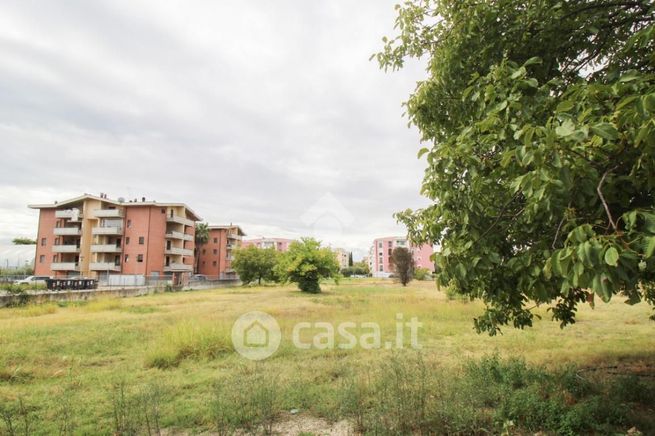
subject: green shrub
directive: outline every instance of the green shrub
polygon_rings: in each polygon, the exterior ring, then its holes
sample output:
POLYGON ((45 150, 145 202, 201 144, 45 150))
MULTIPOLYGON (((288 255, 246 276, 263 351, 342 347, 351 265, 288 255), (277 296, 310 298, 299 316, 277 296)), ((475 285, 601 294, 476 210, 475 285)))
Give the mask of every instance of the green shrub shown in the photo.
POLYGON ((432 279, 431 278, 431 274, 429 269, 421 267, 419 267, 414 270, 414 278, 419 281, 432 279))
POLYGON ((231 434, 238 430, 248 433, 255 433, 259 430, 266 434, 272 434, 274 424, 277 418, 279 408, 278 405, 280 389, 275 378, 267 374, 257 374, 252 376, 236 377, 224 380, 216 384, 214 391, 214 396, 211 406, 211 413, 217 432, 222 435, 231 434))

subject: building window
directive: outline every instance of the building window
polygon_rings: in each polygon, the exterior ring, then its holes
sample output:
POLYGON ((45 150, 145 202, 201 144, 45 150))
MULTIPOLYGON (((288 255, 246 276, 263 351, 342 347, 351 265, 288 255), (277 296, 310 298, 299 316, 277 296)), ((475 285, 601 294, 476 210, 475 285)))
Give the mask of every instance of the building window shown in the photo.
POLYGON ((383 243, 381 242, 380 243, 379 241, 378 246, 381 250, 383 247, 383 243))
POLYGON ((143 254, 138 254, 137 257, 137 262, 142 263, 143 261, 143 254))
POLYGON ((39 259, 39 263, 44 263, 45 261, 45 255, 40 255, 39 259))
POLYGON ((202 261, 202 265, 205 266, 206 262, 204 261, 202 261))
POLYGON ((129 255, 127 254, 125 254, 124 259, 124 263, 127 263, 129 260, 129 255))
POLYGON ((212 264, 213 266, 217 266, 217 262, 215 261, 213 261, 212 264))
POLYGON ((203 256, 204 255, 206 254, 206 250, 204 248, 202 251, 203 256))
POLYGON ((128 219, 127 222, 127 227, 130 228, 132 223, 130 219, 128 219))
POLYGON ((213 253, 214 255, 218 254, 218 250, 217 249, 213 249, 213 253))
POLYGON ((218 238, 214 237, 216 238, 213 238, 213 242, 216 243, 218 243, 218 238))
POLYGON ((47 242, 47 238, 42 238, 41 241, 41 246, 46 246, 47 242))
POLYGON ((57 255, 53 255, 53 257, 52 262, 55 263, 57 262, 57 255))
POLYGON ((139 239, 139 245, 144 245, 145 239, 143 236, 140 236, 139 239))
POLYGON ((130 239, 130 237, 126 237, 125 240, 125 245, 129 245, 130 239))
POLYGON ((382 272, 383 272, 383 265, 380 265, 379 267, 379 271, 382 272))

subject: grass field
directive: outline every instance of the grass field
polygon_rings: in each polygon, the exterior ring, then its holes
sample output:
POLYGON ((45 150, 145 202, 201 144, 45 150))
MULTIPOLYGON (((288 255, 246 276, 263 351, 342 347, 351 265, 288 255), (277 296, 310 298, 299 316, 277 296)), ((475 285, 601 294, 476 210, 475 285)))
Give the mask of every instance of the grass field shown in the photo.
MULTIPOLYGON (((153 295, 139 298, 99 300, 81 304, 31 306, 0 310, 0 433, 73 434, 136 434, 217 432, 223 434, 240 427, 247 432, 295 432, 285 425, 295 420, 323 419, 329 427, 314 431, 364 431, 382 433, 425 432, 427 427, 446 433, 533 432, 541 429, 559 433, 609 429, 626 431, 635 424, 642 432, 655 431, 652 406, 655 347, 654 323, 648 320, 650 308, 644 304, 629 306, 620 301, 580 309, 577 324, 561 330, 544 309, 536 311, 544 317, 524 332, 506 328, 503 335, 491 337, 474 333, 471 319, 481 312, 481 304, 449 299, 430 282, 413 282, 406 289, 390 282, 362 279, 324 285, 322 295, 304 295, 291 286, 238 288, 153 295), (383 339, 396 337, 396 315, 400 313, 406 321, 415 316, 423 325, 418 334, 421 351, 373 349, 298 350, 289 341, 294 324, 301 321, 338 323, 343 321, 379 323, 383 339), (277 318, 283 333, 282 345, 272 357, 256 363, 245 359, 231 349, 230 326, 239 315, 250 310, 261 310, 277 318), (568 417, 545 424, 543 419, 554 414, 568 417), (601 423, 577 422, 587 416, 601 423)), ((308 341, 317 331, 304 331, 308 341)))

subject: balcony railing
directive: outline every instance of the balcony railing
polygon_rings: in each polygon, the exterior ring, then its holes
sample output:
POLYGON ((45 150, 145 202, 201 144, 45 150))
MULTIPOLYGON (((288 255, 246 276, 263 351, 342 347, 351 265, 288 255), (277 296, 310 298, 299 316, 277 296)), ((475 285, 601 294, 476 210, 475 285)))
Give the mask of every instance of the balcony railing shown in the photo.
POLYGON ((165 249, 165 254, 170 255, 172 255, 193 256, 193 250, 175 247, 172 247, 165 249))
POLYGON ((122 266, 118 265, 117 265, 113 262, 94 262, 89 265, 90 270, 97 271, 120 271, 122 266))
POLYGON ((96 209, 93 211, 93 215, 97 218, 122 218, 124 215, 123 209, 96 209))
POLYGON ((123 227, 107 227, 97 226, 99 227, 94 227, 92 230, 92 234, 95 235, 122 235, 123 231, 123 227))
POLYGON ((243 237, 240 235, 233 233, 231 233, 227 235, 228 239, 238 240, 242 240, 243 237))
POLYGON ((55 218, 66 219, 70 219, 74 218, 81 219, 83 216, 81 211, 77 210, 76 211, 68 209, 69 210, 56 210, 55 213, 55 218))
POLYGON ((176 263, 170 263, 169 265, 164 267, 164 271, 167 272, 186 272, 193 271, 193 266, 191 265, 176 263))
POLYGON ((122 249, 120 246, 116 246, 115 244, 93 244, 95 245, 91 245, 91 252, 94 253, 121 253, 122 249))
POLYGON ((54 230, 54 235, 59 236, 80 236, 81 234, 81 229, 77 227, 56 227, 54 230))
POLYGON ((187 226, 192 226, 196 223, 195 222, 191 220, 181 216, 167 214, 167 219, 166 217, 167 222, 172 222, 174 223, 183 224, 187 226))
POLYGON ((75 244, 64 244, 60 245, 54 245, 52 249, 53 253, 79 253, 80 251, 80 247, 75 244))
POLYGON ((79 266, 77 263, 73 262, 56 262, 51 264, 51 270, 54 271, 79 271, 79 266))
POLYGON ((179 239, 187 241, 193 241, 194 237, 191 235, 176 231, 171 231, 165 234, 167 239, 179 239))

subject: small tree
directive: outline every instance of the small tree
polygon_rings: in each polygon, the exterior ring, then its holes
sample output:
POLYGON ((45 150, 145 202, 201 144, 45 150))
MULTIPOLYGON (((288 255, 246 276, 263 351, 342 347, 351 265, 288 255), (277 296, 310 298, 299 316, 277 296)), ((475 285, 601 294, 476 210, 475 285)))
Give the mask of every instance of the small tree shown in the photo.
POLYGON ((17 237, 12 240, 13 245, 33 245, 37 243, 34 239, 22 237, 17 237))
POLYGON ((313 293, 318 293, 321 291, 319 283, 321 279, 333 277, 338 277, 339 269, 339 265, 333 252, 328 248, 322 248, 319 241, 312 238, 302 238, 301 241, 294 242, 290 245, 289 249, 282 257, 277 269, 279 275, 282 280, 297 283, 301 291, 313 293))
POLYGON ((264 249, 253 246, 236 250, 234 260, 232 263, 233 268, 235 269, 244 285, 256 281, 261 285, 262 280, 271 281, 276 281, 275 269, 279 258, 279 253, 273 248, 264 249))
POLYGON ((354 265, 352 252, 349 253, 348 265, 349 267, 353 267, 354 265))
POLYGON ((209 241, 209 225, 206 223, 197 223, 195 229, 196 258, 196 265, 195 270, 197 274, 199 271, 199 267, 200 251, 201 247, 209 241))
POLYGON ((412 280, 414 271, 414 262, 413 257, 409 250, 403 247, 397 247, 392 251, 391 261, 394 266, 395 271, 399 278, 403 286, 405 286, 412 280))

